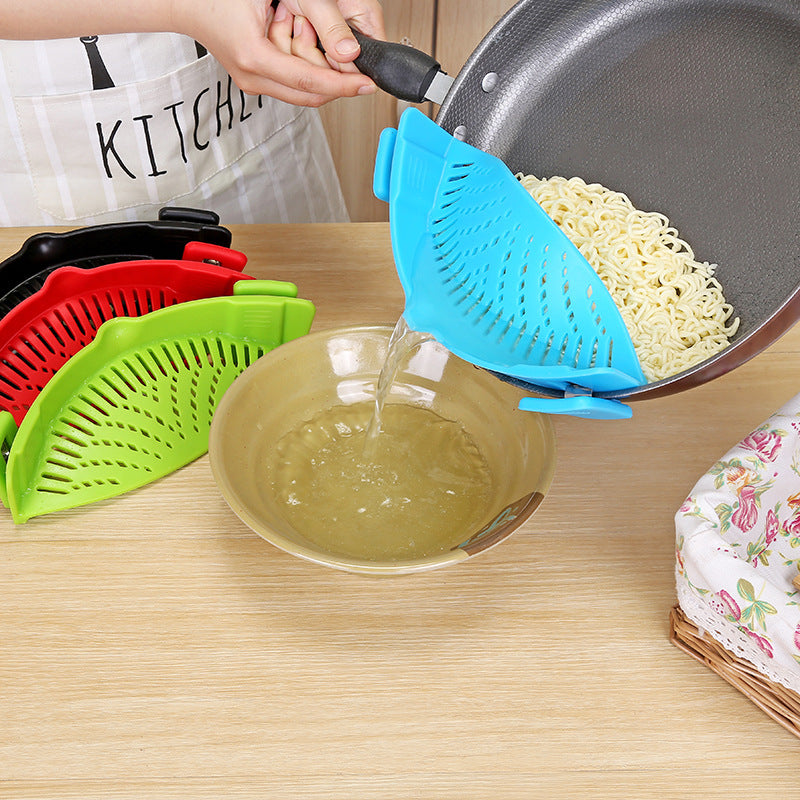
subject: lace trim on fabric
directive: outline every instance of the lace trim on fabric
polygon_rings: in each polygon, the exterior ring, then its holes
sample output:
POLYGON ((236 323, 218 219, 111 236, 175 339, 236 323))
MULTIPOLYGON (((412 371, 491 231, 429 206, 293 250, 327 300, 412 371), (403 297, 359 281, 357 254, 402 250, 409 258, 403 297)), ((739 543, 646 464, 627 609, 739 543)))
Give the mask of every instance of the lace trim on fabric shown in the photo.
POLYGON ((703 603, 691 589, 682 575, 676 574, 678 602, 685 615, 700 629, 708 634, 734 655, 750 663, 770 680, 783 686, 800 695, 800 675, 778 664, 770 664, 768 657, 744 634, 733 625, 703 603))

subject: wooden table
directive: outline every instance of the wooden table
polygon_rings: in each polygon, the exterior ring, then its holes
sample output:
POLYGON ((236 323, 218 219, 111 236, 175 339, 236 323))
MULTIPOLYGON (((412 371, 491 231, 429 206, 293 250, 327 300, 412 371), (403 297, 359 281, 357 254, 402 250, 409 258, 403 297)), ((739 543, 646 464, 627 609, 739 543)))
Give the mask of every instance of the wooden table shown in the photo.
MULTIPOLYGON (((391 579, 362 577, 319 567, 280 552, 239 523, 214 486, 207 457, 144 489, 95 505, 14 525, 0 509, 0 798, 60 798, 444 798, 786 798, 799 797, 800 742, 717 677, 668 642, 668 611, 675 602, 673 513, 710 463, 800 390, 800 330, 795 329, 750 363, 708 385, 664 399, 637 402, 631 421, 607 422, 554 418, 560 448, 556 479, 542 507, 513 538, 478 558, 443 571, 391 579)), ((385 224, 233 227, 234 246, 248 254, 250 273, 294 281, 318 307, 314 328, 395 321, 403 308, 385 224)), ((16 250, 31 230, 0 232, 2 257, 16 250)))

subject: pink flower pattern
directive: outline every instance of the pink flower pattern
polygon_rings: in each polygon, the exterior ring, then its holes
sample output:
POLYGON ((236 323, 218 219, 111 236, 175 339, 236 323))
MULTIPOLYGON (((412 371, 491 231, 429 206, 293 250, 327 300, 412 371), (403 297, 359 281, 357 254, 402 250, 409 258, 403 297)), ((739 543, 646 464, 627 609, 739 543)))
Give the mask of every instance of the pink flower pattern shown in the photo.
POLYGON ((774 658, 774 653, 773 648, 770 642, 766 637, 746 628, 741 628, 769 658, 774 658))
POLYGON ((791 536, 796 536, 800 535, 800 508, 794 507, 792 516, 784 522, 784 530, 791 536))
POLYGON ((741 444, 742 448, 753 450, 766 461, 773 462, 777 456, 783 441, 780 435, 776 431, 758 430, 752 433, 743 440, 741 444))
POLYGON ((772 508, 767 511, 765 526, 765 538, 767 546, 771 545, 776 539, 779 531, 779 524, 777 516, 772 508))
POLYGON ((753 528, 758 518, 758 510, 755 489, 752 485, 746 485, 739 491, 739 506, 733 514, 730 521, 743 532, 747 532, 753 528))
POLYGON ((741 611, 739 606, 732 596, 726 590, 719 590, 718 595, 721 601, 727 608, 729 613, 737 620, 741 618, 741 611))

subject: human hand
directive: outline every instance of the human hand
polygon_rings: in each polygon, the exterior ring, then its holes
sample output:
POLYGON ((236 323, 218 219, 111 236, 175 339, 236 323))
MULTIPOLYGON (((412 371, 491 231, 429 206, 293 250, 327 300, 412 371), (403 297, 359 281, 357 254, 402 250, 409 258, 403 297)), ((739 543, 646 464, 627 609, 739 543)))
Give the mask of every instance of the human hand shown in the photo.
POLYGON ((376 88, 371 80, 357 71, 351 62, 357 56, 358 47, 340 50, 340 42, 353 39, 348 27, 348 20, 369 35, 384 38, 382 11, 376 0, 283 0, 275 11, 266 0, 231 0, 223 5, 211 0, 173 0, 173 29, 191 36, 204 45, 220 62, 240 89, 246 93, 268 95, 296 105, 318 106, 335 98, 375 92, 376 88), (318 36, 328 54, 327 59, 318 46, 318 36))
MULTIPOLYGON (((359 52, 359 46, 350 29, 351 25, 366 35, 378 39, 385 39, 384 21, 380 3, 376 0, 282 0, 281 4, 275 3, 273 5, 281 6, 295 18, 305 18, 311 25, 332 67, 342 69, 356 58, 359 52)), ((279 16, 283 17, 283 12, 278 12, 279 16)), ((306 57, 304 51, 300 57, 306 57)))

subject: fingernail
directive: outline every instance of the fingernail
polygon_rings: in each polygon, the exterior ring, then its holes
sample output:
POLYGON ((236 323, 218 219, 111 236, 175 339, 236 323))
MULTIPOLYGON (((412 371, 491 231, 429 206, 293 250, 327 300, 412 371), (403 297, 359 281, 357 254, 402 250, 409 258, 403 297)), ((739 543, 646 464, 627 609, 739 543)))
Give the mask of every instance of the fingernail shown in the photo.
POLYGON ((336 50, 340 55, 345 56, 351 55, 359 50, 359 46, 355 39, 350 38, 346 38, 337 43, 336 50))
POLYGON ((375 93, 377 90, 377 86, 374 84, 368 84, 360 87, 358 91, 358 95, 367 95, 375 93))
POLYGON ((303 22, 304 18, 300 16, 296 16, 294 19, 293 30, 293 37, 297 38, 301 35, 303 28, 303 22))
POLYGON ((286 19, 288 15, 288 11, 284 4, 280 3, 275 11, 274 22, 280 22, 286 19))

